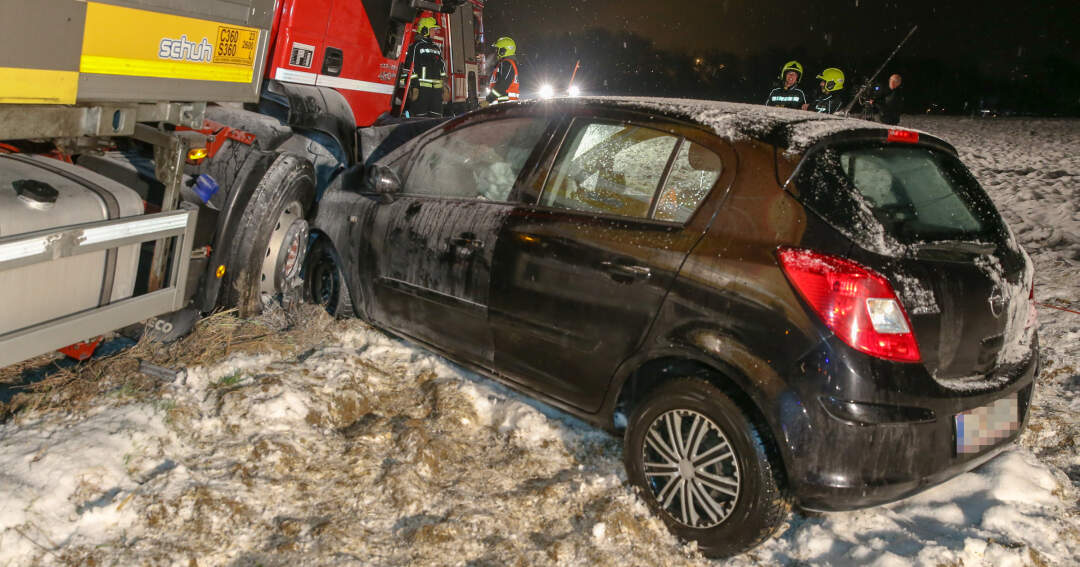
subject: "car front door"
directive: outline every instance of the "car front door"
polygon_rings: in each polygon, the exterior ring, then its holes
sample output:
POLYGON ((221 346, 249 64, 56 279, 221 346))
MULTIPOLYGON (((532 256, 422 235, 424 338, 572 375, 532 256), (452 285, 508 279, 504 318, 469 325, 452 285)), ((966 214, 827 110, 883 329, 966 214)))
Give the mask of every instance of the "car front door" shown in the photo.
POLYGON ((490 364, 492 343, 486 323, 492 260, 499 231, 513 209, 509 199, 517 179, 547 125, 547 119, 530 117, 487 121, 455 128, 429 142, 414 153, 401 192, 390 202, 379 206, 373 223, 375 318, 380 323, 473 363, 490 364))
POLYGON ((497 371, 585 411, 596 411, 617 367, 639 348, 686 255, 700 239, 712 215, 700 205, 713 188, 728 178, 720 154, 687 136, 701 140, 701 132, 675 127, 665 129, 616 120, 577 118, 570 125, 534 205, 524 207, 504 223, 495 257, 490 312, 497 371))

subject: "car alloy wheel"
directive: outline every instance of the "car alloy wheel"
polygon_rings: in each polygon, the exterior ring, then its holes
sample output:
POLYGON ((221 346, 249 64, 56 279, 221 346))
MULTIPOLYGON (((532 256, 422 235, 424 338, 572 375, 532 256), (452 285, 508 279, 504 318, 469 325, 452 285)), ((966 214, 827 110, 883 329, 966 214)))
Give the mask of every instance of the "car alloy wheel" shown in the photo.
POLYGON ((662 509, 675 521, 690 528, 705 529, 719 525, 729 517, 737 502, 741 484, 738 464, 730 443, 719 427, 710 419, 695 411, 679 409, 666 412, 657 417, 649 427, 643 448, 644 474, 654 496, 662 509))
POLYGON ((714 384, 696 377, 681 377, 666 381, 652 389, 636 404, 628 420, 624 443, 624 457, 628 478, 645 501, 677 536, 697 542, 700 550, 708 557, 723 557, 743 552, 769 537, 781 524, 790 507, 778 482, 781 464, 775 449, 770 449, 766 429, 753 420, 747 410, 714 384))

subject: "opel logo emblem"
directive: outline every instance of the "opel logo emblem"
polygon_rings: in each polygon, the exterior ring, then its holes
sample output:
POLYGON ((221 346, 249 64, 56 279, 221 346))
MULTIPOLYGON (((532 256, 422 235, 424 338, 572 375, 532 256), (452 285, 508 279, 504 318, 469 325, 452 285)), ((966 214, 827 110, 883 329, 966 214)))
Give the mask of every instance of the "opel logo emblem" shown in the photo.
POLYGON ((992 315, 996 318, 1000 318, 1005 308, 1006 303, 1006 299, 1000 285, 995 285, 988 301, 992 315))

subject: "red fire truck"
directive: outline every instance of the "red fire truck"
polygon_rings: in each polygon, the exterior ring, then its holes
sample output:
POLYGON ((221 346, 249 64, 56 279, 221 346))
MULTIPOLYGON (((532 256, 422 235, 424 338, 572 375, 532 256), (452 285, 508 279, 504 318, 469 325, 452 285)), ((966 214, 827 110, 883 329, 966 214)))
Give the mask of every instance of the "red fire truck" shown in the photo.
MULTIPOLYGON (((402 46, 410 44, 412 33, 412 25, 394 28, 395 20, 368 16, 386 11, 369 5, 391 3, 366 1, 362 3, 324 0, 286 0, 278 3, 271 36, 273 50, 268 65, 267 77, 286 83, 330 87, 341 93, 354 113, 355 124, 367 127, 391 109, 389 95, 393 94, 400 63, 404 56, 402 46)), ((433 40, 443 48, 450 83, 451 101, 460 111, 477 99, 477 81, 482 64, 483 42, 482 19, 483 0, 467 0, 461 8, 451 13, 437 11, 420 13, 436 17, 441 27, 432 32, 433 40)))
POLYGON ((401 93, 396 83, 415 20, 431 14, 441 22, 435 40, 443 46, 448 72, 447 114, 464 111, 476 103, 482 59, 484 0, 192 0, 176 3, 157 0, 3 0, 5 17, 0 20, 0 283, 9 298, 0 303, 0 367, 146 320, 152 332, 165 340, 184 332, 198 316, 221 306, 238 308, 243 315, 257 313, 269 302, 296 292, 309 234, 306 220, 328 183, 343 171, 363 161, 394 121, 401 93), (50 38, 48 50, 39 48, 42 37, 50 38))

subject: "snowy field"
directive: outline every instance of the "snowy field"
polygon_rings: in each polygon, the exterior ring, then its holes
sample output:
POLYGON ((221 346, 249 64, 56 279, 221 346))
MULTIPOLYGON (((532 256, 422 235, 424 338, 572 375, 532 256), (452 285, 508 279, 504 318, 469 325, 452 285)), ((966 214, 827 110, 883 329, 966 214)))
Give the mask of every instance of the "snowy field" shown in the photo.
MULTIPOLYGON (((1080 315, 1044 307, 1039 312, 1043 362, 1029 428, 1018 444, 981 468, 907 500, 864 511, 818 515, 792 514, 778 536, 755 550, 725 562, 710 562, 672 537, 627 487, 620 458, 621 441, 357 322, 321 322, 312 345, 278 354, 232 356, 220 364, 188 368, 184 377, 162 387, 152 402, 121 403, 121 396, 99 396, 86 412, 23 410, 0 426, 0 566, 9 565, 814 565, 941 566, 1080 565, 1080 315)), ((905 116, 904 124, 941 135, 957 146, 1035 261, 1037 302, 1080 312, 1080 120, 974 120, 905 116)))

